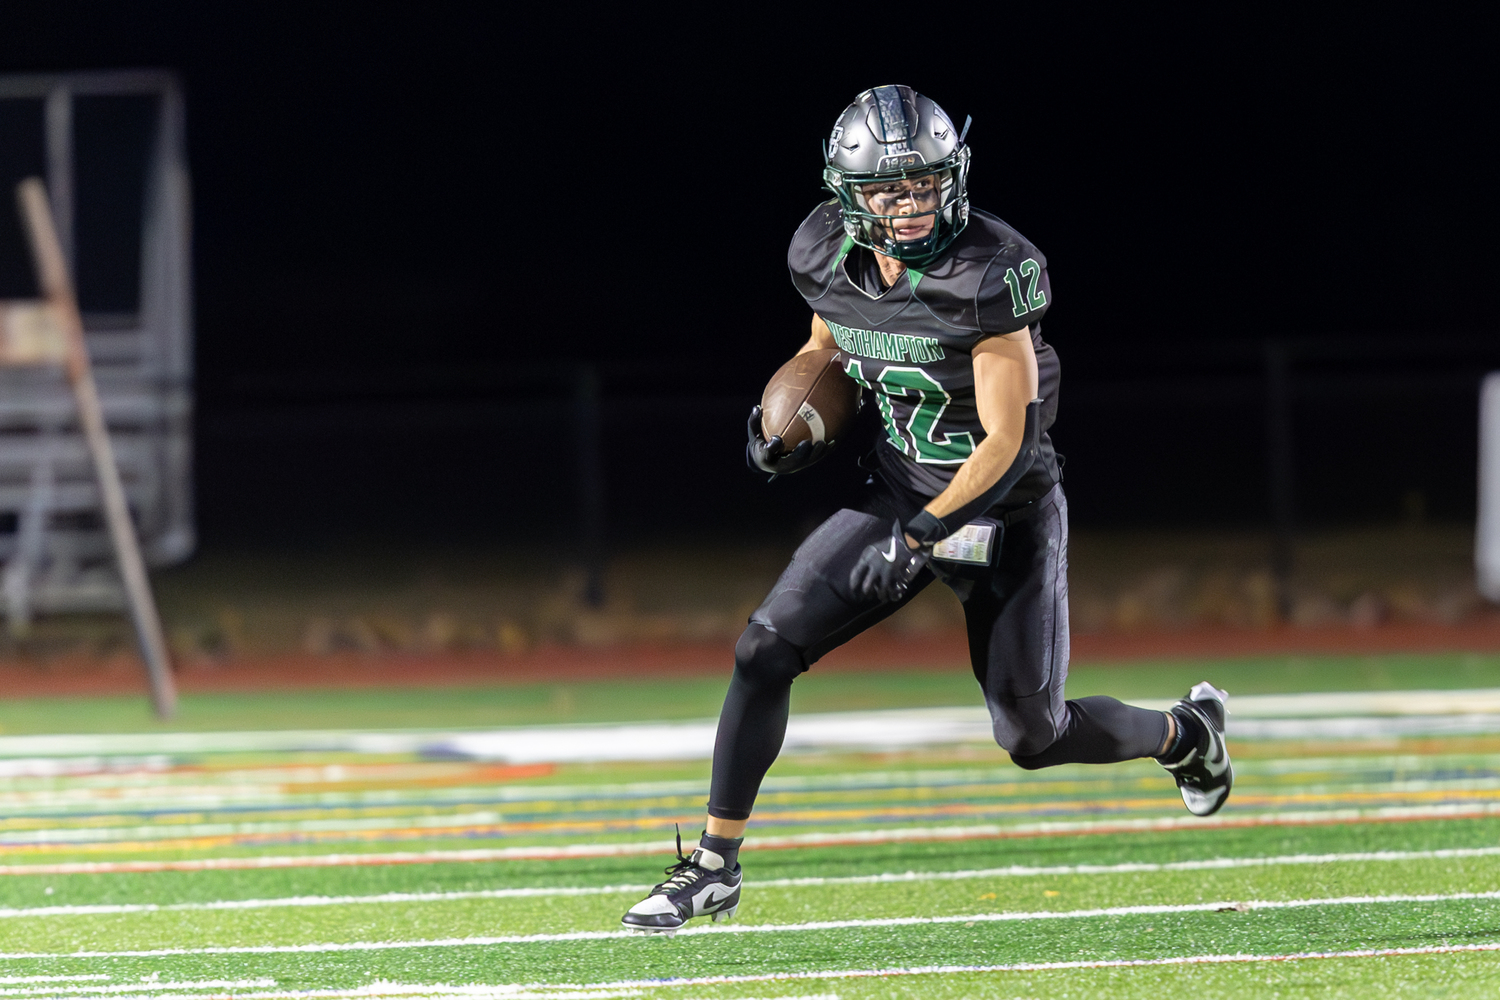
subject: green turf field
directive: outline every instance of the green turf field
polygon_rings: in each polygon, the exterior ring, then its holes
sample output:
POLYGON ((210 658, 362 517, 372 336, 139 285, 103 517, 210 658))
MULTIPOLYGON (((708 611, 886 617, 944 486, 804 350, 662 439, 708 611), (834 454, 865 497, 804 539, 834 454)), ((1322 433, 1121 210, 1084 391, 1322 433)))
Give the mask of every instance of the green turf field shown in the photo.
MULTIPOLYGON (((1235 742, 1237 786, 1228 808, 1206 822, 1187 816, 1164 774, 1150 762, 1023 772, 992 747, 959 744, 899 753, 808 753, 783 757, 768 779, 745 855, 746 895, 736 918, 663 938, 623 934, 617 920, 671 861, 673 823, 696 835, 707 782, 708 762, 507 765, 400 753, 194 752, 0 757, 0 996, 663 998, 850 998, 1476 997, 1500 996, 1500 735, 1235 742)), ((1303 690, 1362 675, 1375 687, 1492 687, 1493 657, 1302 661, 1303 690)), ((440 703, 365 691, 352 698, 351 724, 441 725, 440 703)), ((1086 688, 1173 695, 1179 678, 1110 667, 1086 688)), ((1286 664, 1250 662, 1213 666, 1259 692, 1291 689, 1286 664)), ((650 686, 649 719, 700 715, 706 694, 693 684, 674 702, 671 686, 650 686)), ((548 721, 628 720, 644 703, 621 698, 616 705, 565 705, 548 721)), ((889 674, 879 698, 914 698, 923 678, 889 674)), ((299 727, 334 709, 331 695, 323 708, 288 709, 299 727)), ((196 728, 234 719, 229 695, 196 728)), ((497 700, 447 724, 479 725, 497 700)), ((831 687, 798 705, 835 708, 831 687)), ((103 730, 106 708, 96 703, 79 713, 103 730)), ((1194 680, 1206 665, 1177 666, 1194 680)))

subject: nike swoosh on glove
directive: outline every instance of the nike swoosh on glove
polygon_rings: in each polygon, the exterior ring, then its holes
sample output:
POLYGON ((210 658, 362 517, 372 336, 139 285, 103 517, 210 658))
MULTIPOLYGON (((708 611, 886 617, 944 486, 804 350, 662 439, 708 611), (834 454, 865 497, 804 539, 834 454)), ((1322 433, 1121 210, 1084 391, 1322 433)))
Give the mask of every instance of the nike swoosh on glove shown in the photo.
POLYGON ((790 451, 786 451, 782 438, 778 434, 767 440, 762 437, 762 407, 758 405, 751 410, 747 425, 748 440, 746 450, 747 463, 751 468, 770 473, 773 477, 799 471, 819 461, 827 451, 828 446, 822 442, 803 441, 790 451))
POLYGON ((882 542, 867 546, 850 574, 849 585, 855 596, 866 599, 876 598, 883 602, 893 602, 904 598, 911 582, 927 564, 931 554, 925 549, 912 550, 907 547, 901 522, 895 521, 891 536, 882 542))

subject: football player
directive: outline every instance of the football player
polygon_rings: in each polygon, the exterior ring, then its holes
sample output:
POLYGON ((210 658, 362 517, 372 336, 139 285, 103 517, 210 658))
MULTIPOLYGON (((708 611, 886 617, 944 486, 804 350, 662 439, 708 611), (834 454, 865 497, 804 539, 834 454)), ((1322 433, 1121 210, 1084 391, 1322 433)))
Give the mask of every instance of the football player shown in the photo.
MULTIPOLYGON (((1167 713, 1134 707, 1109 697, 1064 698, 1069 650, 1066 562, 1067 511, 1057 456, 1047 433, 1056 416, 1060 372, 1056 353, 1041 337, 1041 319, 1053 300, 1044 254, 1001 219, 970 207, 965 185, 971 156, 964 135, 937 104, 904 86, 883 86, 861 93, 839 118, 827 143, 824 181, 836 197, 816 207, 794 235, 788 257, 793 282, 813 311, 810 337, 800 350, 839 349, 846 374, 874 393, 884 428, 876 469, 856 502, 834 514, 805 540, 735 646, 736 664, 717 728, 706 829, 696 849, 667 870, 668 878, 622 917, 626 928, 671 933, 695 916, 732 916, 740 901, 739 849, 762 779, 780 751, 787 723, 791 682, 827 652, 892 614, 936 578, 955 590, 965 612, 972 667, 990 711, 995 739, 1023 769, 1154 757, 1173 776, 1190 813, 1207 817, 1224 804, 1234 778, 1224 739, 1224 692, 1200 682, 1167 713)), ((779 438, 763 439, 758 406, 750 415, 747 457, 752 466, 776 475, 799 471, 823 455, 806 444, 785 453, 779 438)))

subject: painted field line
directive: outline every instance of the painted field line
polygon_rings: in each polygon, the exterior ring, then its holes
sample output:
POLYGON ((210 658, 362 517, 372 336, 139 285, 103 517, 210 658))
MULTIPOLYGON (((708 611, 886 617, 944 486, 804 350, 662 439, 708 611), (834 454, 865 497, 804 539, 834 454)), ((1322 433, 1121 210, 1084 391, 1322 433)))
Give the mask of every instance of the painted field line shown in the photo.
MULTIPOLYGON (((1500 814, 1500 802, 1377 808, 1218 815, 1206 818, 1164 817, 1131 820, 1063 821, 1000 826, 996 824, 944 827, 923 827, 751 837, 748 844, 757 851, 892 843, 933 842, 1169 831, 1181 829, 1340 825, 1344 824, 1478 818, 1500 814)), ((314 855, 221 857, 164 861, 114 861, 0 865, 0 875, 49 875, 319 867, 573 859, 669 854, 671 844, 661 841, 604 844, 581 844, 564 846, 314 855)))
MULTIPOLYGON (((205 990, 263 988, 276 986, 276 980, 263 977, 258 979, 236 980, 206 980, 177 982, 160 980, 143 980, 109 985, 89 986, 77 986, 71 985, 67 988, 71 994, 97 994, 101 996, 112 993, 135 994, 157 994, 163 991, 178 989, 205 990)), ((24 989, 0 989, 0 996, 35 995, 42 991, 36 988, 24 989)), ((92 977, 109 979, 108 976, 92 977)), ((55 996, 55 991, 46 991, 55 996)))
MULTIPOLYGON (((616 998, 639 997, 643 995, 639 987, 608 988, 565 986, 520 987, 512 985, 492 985, 402 984, 377 981, 369 986, 346 990, 335 989, 236 993, 235 1000, 376 1000, 387 997, 425 998, 429 1000, 612 1000, 616 998)), ((739 998, 739 1000, 841 1000, 837 993, 797 994, 766 997, 739 998)), ((668 987, 682 985, 676 981, 654 981, 650 985, 668 987)), ((162 997, 158 1000, 179 1000, 174 997, 162 997)))
MULTIPOLYGON (((1039 971, 1197 965, 1236 964, 1434 955, 1500 951, 1500 943, 1484 943, 1328 952, 1308 952, 1260 955, 1250 954, 1230 954, 1181 956, 1147 959, 1084 960, 1061 962, 905 967, 895 967, 871 970, 831 970, 827 971, 626 981, 592 984, 535 984, 522 989, 618 989, 716 985, 740 983, 878 978, 901 976, 1002 972, 1035 972, 1039 971)), ((289 997, 293 994, 274 994, 289 997)))
MULTIPOLYGON (((746 880, 746 885, 758 889, 790 888, 839 885, 875 885, 1022 877, 1131 874, 1188 871, 1207 871, 1299 865, 1456 859, 1500 856, 1500 847, 1404 851, 1357 852, 1212 859, 1161 863, 1135 862, 1106 865, 1025 866, 949 871, 886 873, 873 875, 746 880)), ((502 889, 279 897, 163 904, 84 904, 0 909, 0 919, 190 911, 229 911, 262 909, 439 902, 484 899, 575 897, 640 893, 653 888, 648 884, 572 887, 519 887, 502 889)))
MULTIPOLYGON (((1236 912, 1384 904, 1450 902, 1500 899, 1500 890, 1482 893, 1402 894, 1271 901, 1221 901, 1208 903, 1143 905, 1063 911, 1012 911, 932 917, 894 917, 757 925, 735 924, 692 927, 676 932, 678 936, 773 934, 852 929, 1082 919, 1203 912, 1236 912)), ((374 942, 328 942, 294 945, 258 945, 106 951, 81 950, 63 953, 0 952, 0 960, 17 960, 186 956, 191 955, 336 953, 547 943, 639 938, 642 931, 612 930, 374 942)))
MULTIPOLYGON (((461 984, 412 984, 377 981, 367 986, 348 989, 285 990, 235 993, 236 1000, 377 1000, 388 997, 423 998, 430 1000, 612 1000, 616 998, 641 997, 640 987, 609 988, 566 986, 548 986, 524 987, 512 985, 461 984)), ((836 993, 798 994, 741 999, 743 1000, 841 1000, 836 993)), ((202 994, 189 994, 181 997, 156 995, 156 1000, 206 1000, 202 994)), ((656 981, 652 985, 676 986, 676 981, 656 981)))
MULTIPOLYGON (((667 822, 692 822, 691 805, 674 814, 618 815, 611 818, 570 818, 567 813, 541 813, 545 818, 511 818, 492 811, 407 817, 329 818, 269 822, 240 820, 232 822, 179 824, 146 824, 128 827, 68 826, 0 830, 0 851, 120 850, 123 843, 271 845, 292 840, 299 842, 393 841, 466 838, 503 839, 548 836, 593 836, 659 829, 667 822)), ((994 800, 979 802, 949 800, 912 805, 903 802, 818 808, 792 805, 765 808, 758 816, 769 827, 784 823, 797 826, 878 823, 929 823, 998 820, 1035 815, 1039 803, 994 800)), ((1237 800, 1241 809, 1278 809, 1281 815, 1326 805, 1330 810, 1402 810, 1432 806, 1452 810, 1472 804, 1500 810, 1493 787, 1456 787, 1454 783, 1424 790, 1341 791, 1244 793, 1237 800)), ((1140 794, 1130 797, 1083 798, 1048 803, 1051 812, 1089 815, 1101 811, 1116 815, 1148 814, 1173 807, 1159 794, 1140 794)), ((1178 816, 1176 822, 1201 826, 1204 821, 1178 816)))
MULTIPOLYGON (((1116 959, 982 965, 957 965, 825 970, 818 971, 622 981, 590 984, 467 985, 463 986, 402 984, 379 981, 356 989, 246 992, 235 994, 241 1000, 358 1000, 390 996, 444 998, 471 1000, 593 1000, 636 995, 635 990, 758 983, 821 981, 984 973, 1030 972, 1207 965, 1223 965, 1485 953, 1500 951, 1500 942, 1343 951, 1269 954, 1213 954, 1141 959, 1116 959)), ((838 1000, 837 994, 783 996, 779 1000, 838 1000)))

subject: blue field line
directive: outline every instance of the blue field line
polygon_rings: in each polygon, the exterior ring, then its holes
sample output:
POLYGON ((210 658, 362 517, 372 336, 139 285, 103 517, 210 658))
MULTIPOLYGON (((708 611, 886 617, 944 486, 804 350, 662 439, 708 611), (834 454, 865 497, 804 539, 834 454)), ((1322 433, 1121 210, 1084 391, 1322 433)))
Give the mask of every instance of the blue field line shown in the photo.
MULTIPOLYGON (((441 817, 431 817, 431 826, 380 826, 354 819, 349 826, 306 829, 239 829, 228 823, 199 823, 180 829, 165 828, 37 831, 34 837, 0 836, 0 848, 16 849, 41 846, 94 845, 135 841, 170 840, 186 837, 224 837, 244 845, 327 844, 343 842, 462 841, 510 841, 562 836, 640 833, 656 819, 664 833, 671 822, 697 823, 698 811, 586 821, 575 818, 550 823, 541 828, 513 829, 520 821, 498 817, 492 821, 460 823, 444 829, 441 817)), ((1092 818, 1147 819, 1178 815, 1182 809, 1175 798, 1165 794, 1148 808, 1113 807, 1089 802, 1029 809, 1024 812, 976 809, 959 816, 939 810, 906 813, 867 811, 848 816, 778 814, 769 809, 762 814, 757 827, 762 830, 832 830, 870 824, 899 828, 908 825, 962 821, 1033 820, 1092 818)), ((1345 811, 1340 803, 1331 803, 1319 811, 1331 815, 1345 811)), ((1424 804, 1433 807, 1468 805, 1460 802, 1442 801, 1424 804)))
MULTIPOLYGON (((400 804, 382 803, 363 811, 323 804, 291 804, 219 808, 185 808, 57 814, 25 814, 28 821, 54 821, 63 826, 78 825, 80 820, 96 821, 82 828, 104 830, 148 820, 147 826, 196 826, 233 824, 238 817, 276 815, 288 823, 325 821, 324 813, 339 812, 353 813, 342 818, 368 823, 388 820, 393 826, 416 819, 439 823, 447 815, 459 820, 468 812, 485 813, 487 823, 557 825, 676 817, 699 808, 706 799, 706 791, 688 801, 655 805, 642 803, 628 807, 539 810, 494 810, 483 799, 452 803, 452 811, 432 811, 432 803, 410 801, 400 804)), ((1117 788, 1069 797, 976 795, 938 799, 922 795, 899 801, 859 799, 778 801, 778 796, 762 796, 760 814, 768 817, 801 811, 850 812, 891 817, 926 806, 925 815, 940 815, 947 807, 967 807, 976 813, 1009 812, 1024 806, 1028 814, 1135 813, 1142 811, 1139 805, 1119 803, 1122 794, 1135 802, 1161 801, 1164 808, 1176 808, 1172 787, 1163 776, 1140 788, 1117 788)), ((1368 794, 1394 790, 1392 784, 1351 787, 1320 786, 1317 794, 1326 796, 1368 794)), ((1452 793, 1491 789, 1495 786, 1457 788, 1425 784, 1420 788, 1403 789, 1409 792, 1444 791, 1452 793)), ((1301 788, 1283 788, 1241 792, 1283 798, 1296 795, 1301 788)), ((5 831, 0 820, 0 843, 19 833, 47 829, 29 825, 5 831)), ((1341 804, 1331 799, 1327 808, 1337 808, 1341 804)), ((11 820, 24 818, 13 813, 11 820)))
MULTIPOLYGON (((319 795, 317 801, 299 802, 293 799, 261 804, 188 804, 154 808, 62 811, 28 811, 10 807, 8 819, 66 824, 149 821, 171 824, 232 822, 234 817, 280 815, 290 822, 331 812, 348 811, 396 822, 408 817, 431 817, 435 806, 448 810, 482 810, 518 804, 518 800, 501 796, 474 795, 435 801, 429 798, 388 799, 376 794, 370 801, 331 800, 319 795)), ((1005 787, 937 800, 921 792, 975 786, 975 782, 955 782, 949 785, 891 784, 854 789, 830 786, 822 791, 913 792, 911 800, 857 798, 817 799, 818 789, 807 787, 791 791, 768 789, 762 794, 762 811, 812 806, 845 810, 892 808, 904 805, 967 805, 975 808, 1032 805, 1058 813, 1077 811, 1079 804, 1127 794, 1150 799, 1171 788, 1163 774, 1112 782, 1086 782, 1084 788, 1061 790, 1005 787)), ((662 796, 617 796, 603 790, 571 800, 527 797, 525 803, 558 803, 559 809, 503 809, 500 822, 537 823, 551 820, 585 822, 627 817, 644 818, 675 816, 707 799, 706 786, 693 793, 669 796, 687 801, 656 803, 662 796), (568 808, 569 801, 599 803, 590 808, 568 808), (630 803, 611 807, 606 802, 630 803)), ((1423 775, 1386 771, 1386 781, 1368 780, 1353 784, 1314 783, 1320 793, 1352 795, 1376 793, 1446 791, 1453 793, 1500 789, 1500 781, 1491 773, 1447 769, 1423 775)), ((1306 786, 1281 783, 1255 791, 1263 795, 1294 795, 1306 786)))

